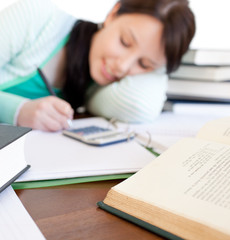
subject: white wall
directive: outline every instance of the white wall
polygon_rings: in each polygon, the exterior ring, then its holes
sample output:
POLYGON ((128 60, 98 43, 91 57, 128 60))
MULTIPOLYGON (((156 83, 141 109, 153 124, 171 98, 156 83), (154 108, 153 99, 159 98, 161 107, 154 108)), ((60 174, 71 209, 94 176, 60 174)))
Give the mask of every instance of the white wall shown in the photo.
MULTIPOLYGON (((53 0, 59 7, 63 9, 67 12, 79 18, 85 19, 97 22, 102 22, 111 8, 112 8, 116 1, 117 0, 53 0)), ((19 1, 17 0, 0 0, 0 11, 14 2, 19 1)))
POLYGON ((79 18, 85 19, 97 22, 102 22, 111 8, 112 8, 116 1, 117 0, 53 0, 56 4, 66 11, 75 16, 79 18))
POLYGON ((230 22, 230 0, 190 0, 191 7, 193 10, 196 17, 197 26, 197 30, 194 38, 191 45, 192 48, 218 49, 230 49, 230 26, 229 28, 230 22))
MULTIPOLYGON (((195 14, 197 22, 197 31, 195 37, 192 42, 191 47, 194 48, 217 49, 230 49, 230 27, 228 26, 230 23, 230 0, 190 0, 191 7, 195 14)), ((56 4, 66 11, 75 16, 79 18, 87 19, 92 21, 99 22, 103 21, 106 15, 111 8, 115 4, 116 0, 53 0, 56 4)), ((0 10, 12 3, 18 0, 0 0, 0 10)))
POLYGON ((16 1, 18 0, 0 0, 0 10, 4 9, 6 7, 16 1))

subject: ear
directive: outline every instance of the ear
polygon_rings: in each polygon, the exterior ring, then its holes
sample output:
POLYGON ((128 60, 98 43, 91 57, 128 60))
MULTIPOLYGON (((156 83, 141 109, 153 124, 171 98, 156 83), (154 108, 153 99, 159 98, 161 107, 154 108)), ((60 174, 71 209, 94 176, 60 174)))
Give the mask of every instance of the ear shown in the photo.
POLYGON ((105 26, 106 26, 112 22, 116 17, 117 15, 117 11, 119 10, 120 6, 120 2, 117 2, 114 6, 110 11, 107 16, 103 24, 105 26))

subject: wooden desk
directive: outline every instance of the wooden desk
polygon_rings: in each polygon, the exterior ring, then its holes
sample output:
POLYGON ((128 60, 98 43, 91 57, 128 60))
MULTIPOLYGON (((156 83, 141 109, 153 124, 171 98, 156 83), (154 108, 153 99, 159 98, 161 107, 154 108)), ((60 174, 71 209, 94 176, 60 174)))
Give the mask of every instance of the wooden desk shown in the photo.
POLYGON ((107 181, 91 183, 87 183, 70 185, 48 188, 16 190, 17 194, 27 210, 38 226, 44 235, 49 240, 71 240, 75 239, 112 240, 133 240, 164 239, 137 226, 110 214, 100 209, 96 205, 97 202, 103 200, 106 194, 110 188, 119 182, 119 180, 114 181, 107 181))

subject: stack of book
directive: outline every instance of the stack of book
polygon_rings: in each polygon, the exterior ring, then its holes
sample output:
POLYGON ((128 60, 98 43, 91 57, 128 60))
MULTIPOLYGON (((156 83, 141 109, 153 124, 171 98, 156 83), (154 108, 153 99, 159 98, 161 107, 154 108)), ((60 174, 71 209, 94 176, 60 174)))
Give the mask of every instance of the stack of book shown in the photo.
POLYGON ((183 56, 182 63, 178 69, 178 70, 171 74, 170 76, 167 94, 168 99, 179 100, 192 100, 197 101, 220 102, 230 102, 230 50, 210 50, 200 49, 198 50, 190 50, 183 56))
POLYGON ((168 99, 179 102, 190 101, 205 103, 215 103, 229 105, 230 99, 230 35, 228 30, 227 32, 227 24, 230 20, 229 10, 230 4, 229 0, 219 0, 218 3, 214 0, 210 0, 208 3, 208 12, 207 9, 207 1, 196 1, 190 0, 190 6, 195 16, 196 24, 196 32, 194 38, 191 43, 189 51, 183 56, 181 65, 178 70, 169 76, 168 94, 168 99), (218 12, 218 17, 213 18, 213 12, 218 12))

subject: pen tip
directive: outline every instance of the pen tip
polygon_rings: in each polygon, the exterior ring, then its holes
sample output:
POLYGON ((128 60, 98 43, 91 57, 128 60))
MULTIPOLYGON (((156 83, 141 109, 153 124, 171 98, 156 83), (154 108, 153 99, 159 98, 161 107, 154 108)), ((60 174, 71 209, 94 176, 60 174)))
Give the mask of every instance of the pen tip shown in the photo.
POLYGON ((69 128, 72 128, 73 127, 73 123, 71 119, 68 119, 67 121, 69 128))

